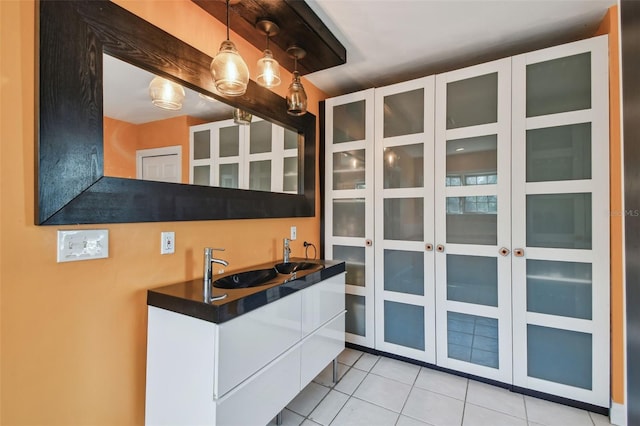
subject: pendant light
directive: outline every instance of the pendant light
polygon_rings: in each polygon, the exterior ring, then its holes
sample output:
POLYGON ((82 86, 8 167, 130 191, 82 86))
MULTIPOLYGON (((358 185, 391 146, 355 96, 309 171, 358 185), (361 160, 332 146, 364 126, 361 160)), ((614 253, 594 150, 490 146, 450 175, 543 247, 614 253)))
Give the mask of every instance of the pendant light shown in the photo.
POLYGON ((226 23, 227 39, 223 41, 217 54, 211 62, 210 68, 216 88, 221 94, 229 96, 239 96, 245 93, 249 79, 249 72, 246 64, 238 52, 234 44, 229 37, 229 0, 226 0, 226 23))
POLYGON ((150 97, 151 97, 153 105, 163 109, 172 110, 180 110, 185 96, 184 88, 180 85, 164 78, 159 76, 157 76, 151 80, 148 88, 150 97))
POLYGON ((297 60, 306 57, 306 52, 303 48, 294 45, 288 48, 287 51, 288 55, 294 59, 294 68, 293 77, 286 96, 287 110, 288 114, 296 116, 304 115, 307 111, 307 96, 303 86, 300 80, 300 76, 297 70, 297 60))
POLYGON ((269 48, 270 37, 277 34, 279 31, 279 26, 274 22, 268 19, 261 19, 256 24, 256 28, 264 34, 266 34, 266 48, 263 52, 263 57, 258 60, 258 75, 255 81, 262 86, 268 88, 272 88, 277 86, 281 83, 279 63, 273 57, 273 55, 269 48))
POLYGON ((239 108, 235 108, 233 113, 234 123, 240 125, 250 125, 252 120, 252 114, 249 112, 243 109, 239 108))

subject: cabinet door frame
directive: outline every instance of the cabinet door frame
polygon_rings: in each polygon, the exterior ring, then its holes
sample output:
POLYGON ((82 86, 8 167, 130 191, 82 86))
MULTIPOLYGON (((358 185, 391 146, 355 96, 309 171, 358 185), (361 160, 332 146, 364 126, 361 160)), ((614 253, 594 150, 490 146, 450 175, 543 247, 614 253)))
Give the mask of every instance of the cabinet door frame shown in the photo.
POLYGON ((433 232, 434 225, 433 210, 433 175, 434 161, 433 157, 435 77, 430 76, 375 89, 375 162, 374 166, 375 180, 375 289, 375 309, 376 349, 396 354, 429 363, 435 363, 436 349, 435 345, 434 252, 426 249, 427 244, 433 246, 434 237, 433 232), (420 89, 424 89, 423 104, 423 132, 389 137, 384 137, 384 122, 385 96, 396 95, 420 89), (423 143, 423 187, 399 188, 384 188, 384 171, 385 151, 390 148, 423 143), (384 236, 385 212, 384 205, 385 199, 398 199, 401 198, 417 198, 423 200, 423 241, 387 240, 384 236), (423 295, 417 295, 385 290, 385 271, 384 262, 386 249, 407 251, 421 253, 423 257, 423 272, 424 280, 423 295), (424 350, 390 342, 385 339, 385 301, 422 307, 424 311, 422 318, 424 330, 424 350))
POLYGON ((436 108, 435 165, 435 245, 444 247, 444 251, 436 253, 436 283, 437 365, 510 384, 512 377, 511 279, 511 254, 500 255, 501 247, 511 251, 511 215, 510 204, 511 150, 511 58, 506 58, 442 74, 436 75, 436 104, 441 108, 436 108), (497 134, 497 184, 464 186, 446 186, 447 141, 497 134), (497 245, 456 244, 447 242, 447 197, 462 197, 492 195, 497 196, 497 245), (447 84, 497 72, 497 122, 447 129, 447 84), (498 319, 498 368, 448 357, 448 311, 464 314, 498 319), (497 263, 497 306, 491 306, 448 300, 447 275, 447 258, 448 254, 478 256, 495 258, 497 263))
POLYGON ((515 56, 513 60, 513 92, 523 94, 513 100, 513 123, 512 132, 514 165, 512 183, 512 204, 514 223, 513 246, 524 249, 524 257, 513 257, 514 385, 520 387, 556 395, 608 408, 610 401, 610 341, 609 318, 610 313, 609 170, 608 53, 607 35, 515 56), (565 193, 591 193, 592 217, 592 250, 526 247, 526 196, 533 194, 560 194, 565 193), (526 183, 526 130, 581 123, 591 122, 591 179, 526 183), (527 65, 578 54, 591 51, 591 108, 582 110, 530 117, 526 118, 526 69, 527 65), (531 312, 527 312, 527 280, 526 259, 591 263, 592 267, 592 320, 531 312), (527 337, 527 324, 592 334, 592 390, 585 389, 528 376, 527 337))
MULTIPOLYGON (((325 233, 325 258, 334 260, 333 245, 339 245, 363 248, 365 253, 365 286, 360 286, 345 284, 346 295, 352 295, 364 298, 364 320, 365 332, 364 336, 346 332, 346 341, 355 344, 371 348, 375 347, 374 318, 375 296, 374 287, 375 283, 373 267, 374 263, 374 214, 373 210, 374 196, 374 174, 373 170, 374 160, 374 89, 368 89, 363 91, 335 97, 325 101, 325 193, 325 209, 324 213, 325 233), (354 150, 365 150, 365 188, 340 190, 333 190, 333 154, 354 150), (359 101, 365 101, 365 137, 360 140, 333 144, 333 127, 334 123, 333 107, 359 101), (363 198, 365 205, 365 233, 364 237, 333 236, 333 200, 363 198)), ((349 277, 347 272, 347 283, 349 277)))

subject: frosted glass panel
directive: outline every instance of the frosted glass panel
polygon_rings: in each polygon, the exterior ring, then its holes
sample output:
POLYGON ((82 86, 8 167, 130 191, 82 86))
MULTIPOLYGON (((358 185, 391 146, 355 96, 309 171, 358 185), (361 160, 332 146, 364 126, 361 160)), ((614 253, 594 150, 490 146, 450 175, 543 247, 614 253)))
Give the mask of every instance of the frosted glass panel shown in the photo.
POLYGON ((239 126, 233 126, 231 127, 225 127, 220 129, 219 132, 220 139, 219 144, 219 157, 230 157, 239 155, 239 126))
POLYGON ((592 269, 591 264, 585 263, 533 260, 527 260, 526 264, 527 296, 527 311, 533 312, 592 320, 592 269))
POLYGON ((384 104, 383 133, 385 138, 424 132, 424 89, 417 89, 411 91, 390 95, 384 97, 384 104))
POLYGON ((526 195, 526 207, 527 215, 526 220, 527 246, 532 247, 592 249, 592 230, 591 193, 569 193, 567 194, 556 194, 526 195))
POLYGON ((383 168, 384 188, 410 188, 423 187, 424 177, 424 144, 411 144, 413 145, 397 146, 385 148, 383 160, 383 168))
POLYGON ((419 295, 424 295, 424 254, 420 252, 384 249, 384 290, 419 295))
POLYGON ((359 237, 365 237, 365 200, 361 198, 356 198, 352 199, 333 199, 333 236, 359 237))
POLYGON ((591 108, 591 54, 588 52, 580 54, 528 65, 526 72, 526 116, 530 117, 591 108))
POLYGON ((284 167, 283 184, 283 190, 289 192, 297 192, 298 188, 298 157, 285 157, 283 167, 284 167))
POLYGON ((198 185, 211 186, 210 179, 210 166, 195 166, 193 169, 193 183, 198 185))
POLYGON ((239 188, 238 171, 239 167, 237 163, 233 163, 231 164, 221 164, 219 168, 220 175, 219 178, 220 186, 228 188, 239 188))
POLYGON ((396 344, 420 350, 425 350, 425 340, 424 307, 402 303, 395 302, 384 300, 384 338, 385 342, 396 344))
POLYGON ((424 229, 423 211, 424 207, 424 202, 422 198, 388 198, 384 200, 384 239, 389 240, 423 241, 424 229))
POLYGON ((335 245, 333 247, 333 259, 342 260, 346 262, 346 284, 365 287, 365 247, 358 247, 335 245))
POLYGON ((498 306, 498 293, 497 258, 488 257, 447 254, 447 299, 449 300, 491 306, 498 306))
POLYGON ((210 150, 210 130, 201 130, 193 133, 194 145, 193 159, 207 159, 211 157, 210 150))
POLYGON ((365 189, 365 149, 340 152, 333 154, 333 190, 356 189, 365 189))
POLYGON ((544 327, 530 324, 527 327, 527 367, 528 376, 576 387, 587 389, 592 389, 592 336, 587 333, 544 327))
POLYGON ((339 143, 362 140, 366 139, 365 124, 365 101, 361 100, 356 102, 334 106, 333 111, 333 144, 339 143))
POLYGON ((591 122, 578 124, 531 130, 527 130, 526 137, 526 168, 527 182, 553 181, 587 179, 591 179, 591 122))
POLYGON ((448 357, 454 359, 494 368, 499 368, 498 340, 498 321, 497 319, 453 312, 447 312, 447 343, 448 357))
POLYGON ((272 124, 267 121, 257 121, 250 124, 250 154, 263 153, 272 151, 272 124))
POLYGON ((487 135, 476 137, 452 140, 446 141, 446 186, 484 185, 497 183, 497 135, 487 135))
POLYGON ((471 196, 469 197, 447 197, 446 234, 446 243, 467 244, 497 245, 497 196, 471 196))
POLYGON ((298 133, 294 131, 285 128, 284 131, 284 149, 297 149, 298 147, 298 133))
POLYGON ((349 333, 364 336, 366 331, 366 322, 365 324, 366 314, 365 297, 363 296, 345 294, 345 306, 347 310, 345 320, 345 331, 349 333))
POLYGON ((250 162, 249 185, 249 189, 256 190, 267 191, 271 191, 271 160, 264 160, 262 161, 254 161, 250 162))
POLYGON ((447 84, 447 129, 451 129, 470 126, 497 122, 497 116, 498 74, 496 73, 489 74, 453 82, 447 84))

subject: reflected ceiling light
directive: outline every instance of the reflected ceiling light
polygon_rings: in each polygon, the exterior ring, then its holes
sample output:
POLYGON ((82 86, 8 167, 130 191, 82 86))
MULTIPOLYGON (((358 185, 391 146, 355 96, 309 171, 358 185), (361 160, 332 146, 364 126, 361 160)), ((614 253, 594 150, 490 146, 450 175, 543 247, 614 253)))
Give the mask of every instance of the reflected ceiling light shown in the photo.
POLYGON ((185 96, 184 88, 180 85, 162 77, 157 76, 152 79, 149 85, 149 94, 152 100, 152 103, 157 107, 169 110, 180 110, 185 96))
POLYGON ((464 151, 466 149, 463 147, 459 147, 461 148, 456 148, 455 151, 458 152, 464 151))
POLYGON ((210 68, 216 88, 221 94, 229 96, 239 96, 245 94, 249 79, 249 72, 246 64, 238 52, 234 44, 229 38, 229 0, 226 0, 226 23, 227 39, 223 41, 217 54, 211 62, 210 68))
POLYGON ((234 111, 233 115, 234 119, 234 123, 240 125, 250 125, 252 120, 252 114, 249 112, 240 108, 235 108, 234 111))
POLYGON ((263 53, 263 57, 258 60, 258 75, 256 79, 257 83, 264 87, 269 88, 276 87, 281 83, 279 63, 273 57, 273 55, 269 48, 269 41, 271 36, 276 35, 279 31, 278 25, 274 22, 267 19, 261 19, 256 24, 256 28, 266 35, 266 48, 263 53))
POLYGON ((298 116, 305 114, 307 111, 307 96, 300 80, 300 76, 297 70, 297 61, 305 57, 307 52, 303 48, 294 45, 288 48, 287 52, 294 60, 294 68, 293 77, 286 96, 287 109, 287 113, 291 115, 298 116))

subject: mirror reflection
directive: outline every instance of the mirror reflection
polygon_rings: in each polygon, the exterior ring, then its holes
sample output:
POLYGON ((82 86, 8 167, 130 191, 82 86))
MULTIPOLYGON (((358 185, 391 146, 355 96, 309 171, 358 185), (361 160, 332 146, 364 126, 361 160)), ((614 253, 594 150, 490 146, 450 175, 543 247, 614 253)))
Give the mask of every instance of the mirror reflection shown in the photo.
POLYGON ((130 64, 105 54, 103 58, 104 148, 104 176, 276 192, 299 193, 299 152, 303 142, 298 133, 207 96, 163 79, 130 64), (154 105, 164 103, 164 108, 154 105), (158 99, 152 103, 154 94, 158 99), (166 96, 170 91, 175 96, 166 96))

